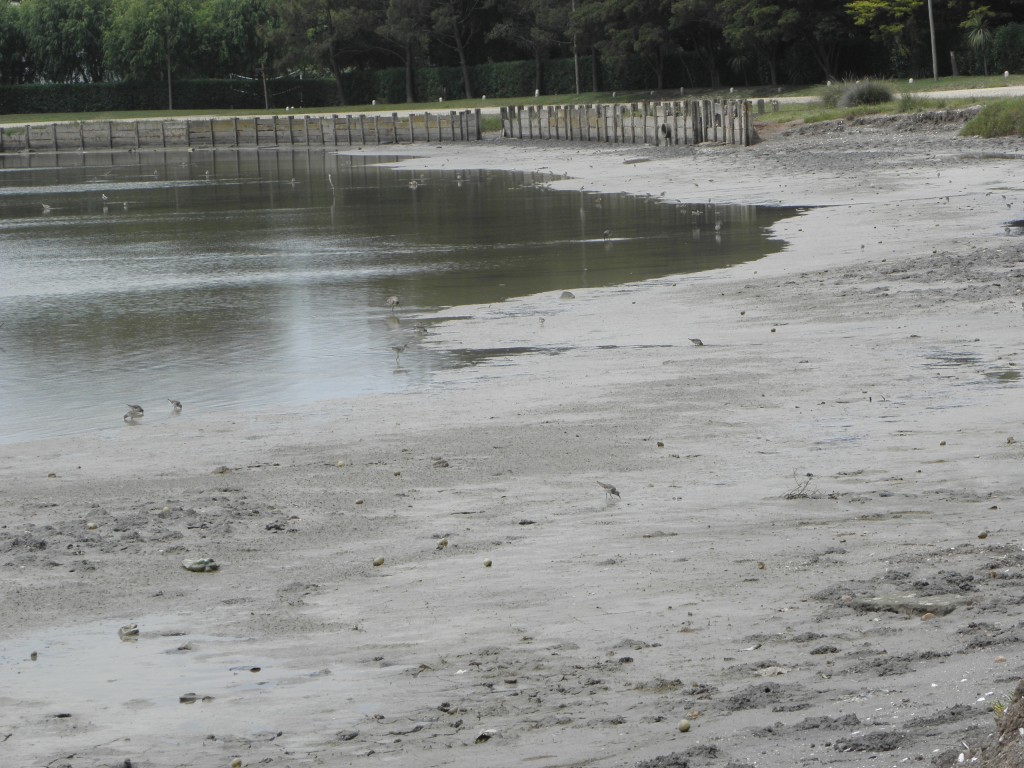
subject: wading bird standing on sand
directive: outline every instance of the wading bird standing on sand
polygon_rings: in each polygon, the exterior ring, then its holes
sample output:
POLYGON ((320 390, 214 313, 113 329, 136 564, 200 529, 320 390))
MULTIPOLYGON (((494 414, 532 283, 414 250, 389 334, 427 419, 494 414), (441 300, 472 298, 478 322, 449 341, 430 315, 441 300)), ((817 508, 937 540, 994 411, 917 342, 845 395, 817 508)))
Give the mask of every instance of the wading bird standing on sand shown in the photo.
POLYGON ((387 298, 385 304, 391 308, 392 313, 394 313, 396 307, 400 304, 400 298, 396 295, 392 295, 387 298))
POLYGON ((615 486, 601 481, 595 481, 604 489, 607 498, 614 496, 621 499, 621 497, 615 486))

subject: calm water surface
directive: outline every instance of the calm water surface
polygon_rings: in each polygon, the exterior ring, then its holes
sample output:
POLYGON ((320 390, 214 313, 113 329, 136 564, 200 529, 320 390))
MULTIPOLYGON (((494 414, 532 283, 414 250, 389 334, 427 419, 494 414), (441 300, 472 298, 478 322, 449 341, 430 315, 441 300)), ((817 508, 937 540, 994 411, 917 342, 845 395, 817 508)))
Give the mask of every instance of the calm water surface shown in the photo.
POLYGON ((265 405, 299 406, 330 398, 395 391, 455 362, 418 344, 412 317, 420 311, 548 291, 608 285, 724 266, 760 257, 781 247, 765 237, 766 227, 792 212, 704 204, 671 205, 644 198, 551 191, 547 174, 470 171, 413 173, 381 165, 382 159, 288 150, 0 156, 0 441, 9 442, 103 428, 121 428, 126 403, 143 404, 147 423, 171 417, 167 398, 181 399, 187 416, 265 405), (402 300, 395 314, 384 303, 393 293, 402 300), (410 342, 397 364, 392 347, 410 342))

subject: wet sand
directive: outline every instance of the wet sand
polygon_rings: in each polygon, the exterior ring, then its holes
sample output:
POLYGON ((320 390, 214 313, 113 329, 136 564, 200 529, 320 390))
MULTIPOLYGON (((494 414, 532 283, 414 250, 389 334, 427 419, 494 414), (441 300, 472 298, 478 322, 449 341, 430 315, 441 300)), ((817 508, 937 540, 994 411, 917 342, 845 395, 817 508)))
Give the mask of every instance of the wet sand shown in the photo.
POLYGON ((1024 392, 1020 374, 1024 331, 1024 238, 1008 222, 1024 219, 1024 142, 957 138, 958 121, 885 120, 780 131, 750 149, 610 147, 488 141, 472 147, 413 147, 404 168, 546 169, 567 176, 556 187, 657 195, 667 201, 778 204, 810 208, 773 230, 789 244, 782 253, 732 269, 611 288, 556 292, 485 306, 453 307, 420 343, 447 349, 534 347, 543 350, 444 373, 421 389, 400 395, 321 403, 317 411, 259 412, 216 419, 148 413, 140 426, 0 448, 0 761, 4 766, 241 765, 612 766, 955 765, 965 743, 980 748, 1024 671, 1024 534, 1024 392), (220 570, 192 573, 181 562, 213 557, 220 570), (608 497, 597 481, 614 483, 622 498, 608 497), (135 623, 140 633, 120 639, 118 628, 135 623))

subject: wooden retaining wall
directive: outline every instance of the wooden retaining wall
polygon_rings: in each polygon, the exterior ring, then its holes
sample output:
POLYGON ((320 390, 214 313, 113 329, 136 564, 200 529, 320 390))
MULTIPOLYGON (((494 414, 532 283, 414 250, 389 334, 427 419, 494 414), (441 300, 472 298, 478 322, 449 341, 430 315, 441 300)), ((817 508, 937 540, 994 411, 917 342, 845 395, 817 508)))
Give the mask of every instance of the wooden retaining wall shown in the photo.
POLYGON ((400 116, 396 113, 386 114, 283 116, 97 121, 28 124, 16 126, 0 126, 0 152, 139 149, 289 146, 296 145, 324 146, 374 145, 423 142, 454 142, 475 141, 481 138, 480 110, 466 110, 461 112, 423 113, 400 116))
POLYGON ((606 105, 502 107, 501 112, 502 136, 523 139, 549 139, 574 141, 664 145, 693 144, 712 142, 748 146, 753 143, 754 133, 750 102, 743 100, 686 100, 682 101, 606 105))

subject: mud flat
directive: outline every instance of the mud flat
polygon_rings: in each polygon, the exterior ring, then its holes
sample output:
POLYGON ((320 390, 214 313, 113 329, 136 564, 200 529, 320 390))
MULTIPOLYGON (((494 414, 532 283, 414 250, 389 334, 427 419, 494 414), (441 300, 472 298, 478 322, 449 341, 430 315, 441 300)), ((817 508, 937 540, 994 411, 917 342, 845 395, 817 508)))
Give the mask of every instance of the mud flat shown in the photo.
POLYGON ((565 187, 661 196, 666 200, 806 205, 809 211, 775 227, 785 252, 728 270, 613 288, 546 294, 493 305, 453 308, 421 343, 464 349, 534 347, 567 352, 520 355, 442 374, 425 388, 401 395, 324 403, 314 412, 257 412, 214 419, 159 418, 97 434, 0 447, 0 762, 17 766, 346 765, 493 766, 846 766, 955 765, 961 753, 984 745, 1024 670, 1024 542, 1023 239, 1012 222, 1024 219, 1024 144, 960 139, 955 122, 917 120, 785 130, 748 149, 595 147, 488 141, 452 149, 418 146, 407 167, 550 169, 565 187), (182 566, 206 557, 220 568, 198 572, 182 566), (608 497, 597 481, 614 483, 622 498, 608 497))

